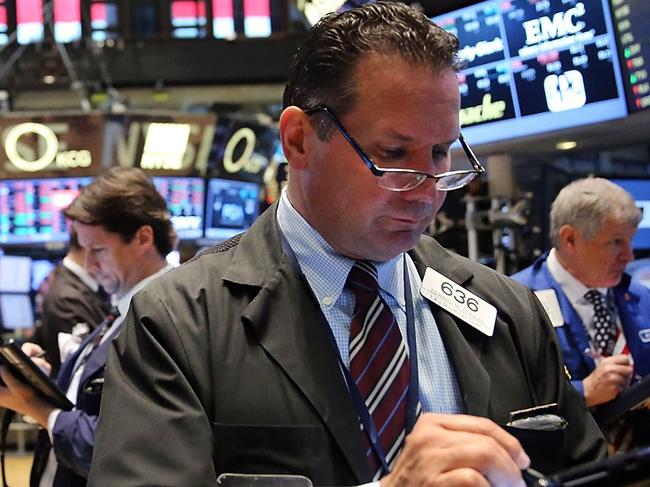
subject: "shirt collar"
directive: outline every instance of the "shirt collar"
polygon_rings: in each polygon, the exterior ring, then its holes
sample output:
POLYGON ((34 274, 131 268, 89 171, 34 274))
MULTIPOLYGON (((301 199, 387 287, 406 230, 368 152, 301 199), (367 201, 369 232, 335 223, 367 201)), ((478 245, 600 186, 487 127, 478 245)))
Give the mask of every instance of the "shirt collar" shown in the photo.
POLYGON ((113 305, 117 306, 120 316, 125 316, 130 304, 131 299, 133 295, 143 288, 151 281, 157 277, 174 268, 171 265, 167 264, 155 273, 143 279, 136 284, 125 293, 122 297, 117 300, 117 302, 113 302, 113 305))
MULTIPOLYGON (((571 302, 574 303, 584 299, 585 293, 591 289, 587 287, 567 270, 562 265, 557 258, 556 249, 552 248, 548 256, 547 261, 548 269, 552 276, 558 283, 571 302)), ((607 293, 607 288, 595 288, 605 296, 607 293)))
POLYGON ((87 286, 94 292, 98 292, 99 288, 99 284, 97 282, 88 272, 85 268, 77 263, 68 256, 65 256, 61 264, 76 276, 87 286))
MULTIPOLYGON (((319 301, 326 297, 330 297, 335 303, 338 299, 343 289, 354 260, 339 254, 328 243, 299 213, 290 203, 286 188, 281 193, 277 214, 278 225, 298 264, 319 301)), ((381 289, 392 296, 400 305, 404 308, 403 253, 388 261, 373 263, 377 266, 379 284, 381 289)))

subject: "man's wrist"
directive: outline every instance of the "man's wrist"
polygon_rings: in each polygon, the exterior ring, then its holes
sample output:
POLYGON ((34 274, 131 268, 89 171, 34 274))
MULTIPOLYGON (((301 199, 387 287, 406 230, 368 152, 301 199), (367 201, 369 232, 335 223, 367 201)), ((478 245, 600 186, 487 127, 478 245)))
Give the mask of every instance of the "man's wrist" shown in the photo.
POLYGON ((40 426, 44 428, 48 428, 48 419, 51 413, 56 410, 55 408, 45 401, 37 400, 27 412, 26 410, 26 415, 34 419, 40 426))

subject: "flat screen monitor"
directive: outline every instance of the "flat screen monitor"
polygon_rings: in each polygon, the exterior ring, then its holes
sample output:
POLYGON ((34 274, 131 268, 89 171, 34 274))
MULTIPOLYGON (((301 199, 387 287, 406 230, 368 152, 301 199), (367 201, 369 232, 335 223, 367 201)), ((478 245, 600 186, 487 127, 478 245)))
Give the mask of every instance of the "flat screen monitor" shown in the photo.
POLYGON ((461 101, 460 117, 464 135, 471 144, 479 144, 593 123, 626 116, 627 112, 609 8, 607 0, 489 0, 433 18, 436 23, 459 38, 460 44, 459 56, 466 64, 459 74, 461 101))
POLYGON ((0 294, 0 322, 4 330, 12 330, 30 328, 34 325, 33 309, 31 299, 29 294, 0 294))
POLYGON ((623 75, 624 84, 628 105, 628 109, 632 112, 650 108, 650 80, 648 76, 648 70, 650 63, 650 2, 646 0, 611 0, 613 16, 617 35, 618 48, 623 75))
POLYGON ((180 239, 195 239, 203 237, 205 180, 199 177, 181 177, 171 176, 169 177, 152 177, 153 182, 157 190, 166 200, 174 227, 180 239))
POLYGON ((44 259, 38 259, 36 260, 32 260, 32 266, 31 281, 32 291, 37 292, 43 282, 49 275, 53 271, 56 266, 54 262, 44 259))
POLYGON ((250 227, 259 214, 259 207, 260 187, 255 183, 224 179, 213 178, 208 180, 205 237, 212 240, 224 240, 244 231, 250 227))
POLYGON ((29 293, 31 290, 31 258, 20 256, 2 255, 0 258, 0 292, 19 293, 29 293))
POLYGON ((64 178, 0 180, 0 244, 28 244, 48 242, 67 242, 69 236, 65 217, 62 212, 72 201, 76 196, 81 188, 92 181, 92 177, 64 178))
POLYGON ((643 250, 650 249, 650 178, 644 179, 633 179, 612 179, 611 181, 620 186, 631 194, 635 200, 636 204, 642 211, 642 219, 638 227, 638 230, 633 239, 632 244, 634 250, 643 250))

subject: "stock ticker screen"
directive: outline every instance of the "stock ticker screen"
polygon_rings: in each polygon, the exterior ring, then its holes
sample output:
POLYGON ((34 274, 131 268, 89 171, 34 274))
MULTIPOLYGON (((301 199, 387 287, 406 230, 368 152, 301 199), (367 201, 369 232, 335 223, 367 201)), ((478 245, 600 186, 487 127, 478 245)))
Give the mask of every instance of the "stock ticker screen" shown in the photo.
POLYGON ((623 79, 630 113, 650 107, 650 79, 648 79, 648 66, 650 62, 650 0, 611 0, 614 21, 618 37, 620 60, 623 71, 623 79))
POLYGON ((153 182, 156 188, 166 201, 174 227, 180 239, 194 239, 203 237, 204 204, 205 182, 201 177, 182 177, 170 176, 168 177, 152 177, 153 182))
POLYGON ((473 144, 484 143, 622 117, 627 114, 608 0, 489 0, 432 19, 443 28, 457 36, 460 42, 459 55, 465 65, 459 74, 461 101, 460 117, 464 135, 473 144))
POLYGON ((259 214, 260 187, 257 183, 217 178, 208 179, 206 214, 205 237, 212 240, 224 240, 244 231, 251 226, 259 214))
POLYGON ((92 181, 92 177, 7 180, 0 180, 0 244, 26 244, 52 242, 66 242, 68 238, 68 231, 63 211, 77 195, 80 189, 92 181))

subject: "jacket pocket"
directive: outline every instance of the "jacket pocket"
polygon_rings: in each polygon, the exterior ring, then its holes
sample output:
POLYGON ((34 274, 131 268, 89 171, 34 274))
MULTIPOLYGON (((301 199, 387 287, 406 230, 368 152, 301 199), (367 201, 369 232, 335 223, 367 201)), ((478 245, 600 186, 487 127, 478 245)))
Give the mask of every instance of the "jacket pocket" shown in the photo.
POLYGON ((564 464, 566 445, 566 428, 561 428, 553 430, 544 430, 526 429, 505 425, 501 425, 504 429, 518 439, 531 460, 531 466, 535 469, 547 475, 553 474, 564 468, 564 464))
POLYGON ((214 463, 217 473, 295 474, 304 475, 308 477, 319 476, 332 469, 330 450, 331 446, 328 433, 322 425, 241 425, 213 423, 213 432, 215 447, 214 463))

